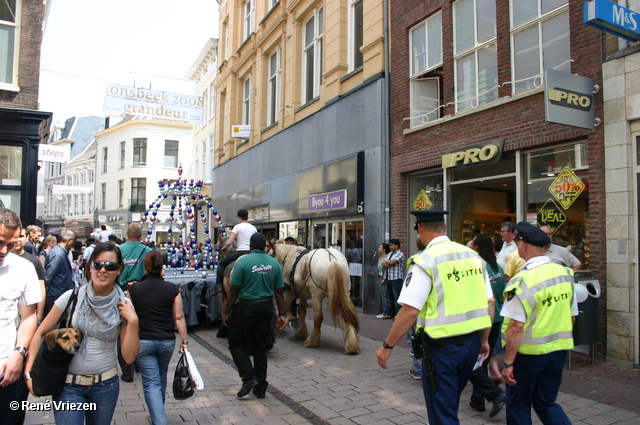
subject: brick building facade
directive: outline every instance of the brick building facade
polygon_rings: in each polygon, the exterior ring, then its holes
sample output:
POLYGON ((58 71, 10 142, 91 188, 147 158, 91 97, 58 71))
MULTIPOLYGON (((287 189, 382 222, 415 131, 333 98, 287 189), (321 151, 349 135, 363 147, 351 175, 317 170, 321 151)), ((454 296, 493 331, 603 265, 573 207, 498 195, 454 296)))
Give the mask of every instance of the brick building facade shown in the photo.
MULTIPOLYGON (((602 86, 602 34, 582 23, 582 1, 556 1, 552 6, 538 2, 537 10, 510 9, 510 0, 391 1, 391 121, 392 133, 391 172, 393 208, 391 215, 393 235, 412 247, 415 236, 409 210, 437 208, 449 209, 448 233, 453 240, 464 243, 480 232, 500 236, 501 222, 526 220, 540 224, 543 211, 554 211, 558 220, 553 222, 554 242, 565 244, 602 283, 602 306, 606 304, 606 246, 604 140, 604 126, 585 129, 547 122, 545 117, 544 68, 552 68, 593 79, 593 84, 602 86), (480 149, 493 144, 503 148, 491 162, 443 164, 443 156, 476 147, 480 149), (567 192, 554 193, 549 190, 568 167, 572 182, 583 189, 581 193, 567 192)), ((595 352, 602 358, 606 350, 606 316, 602 314, 600 341, 595 352)), ((601 91, 593 95, 594 117, 603 117, 601 91)))
POLYGON ((36 201, 38 158, 38 144, 48 136, 51 117, 51 113, 37 111, 38 105, 40 59, 45 5, 42 0, 7 0, 0 8, 0 29, 3 35, 0 39, 0 162, 4 166, 0 172, 0 204, 15 211, 26 223, 36 223, 36 201))

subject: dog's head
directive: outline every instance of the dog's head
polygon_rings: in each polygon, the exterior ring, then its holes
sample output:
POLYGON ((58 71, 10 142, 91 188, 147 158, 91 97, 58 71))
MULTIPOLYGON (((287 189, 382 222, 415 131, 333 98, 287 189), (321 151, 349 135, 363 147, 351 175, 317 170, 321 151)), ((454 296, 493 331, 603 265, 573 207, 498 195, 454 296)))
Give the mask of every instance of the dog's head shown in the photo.
POLYGON ((63 328, 50 331, 45 338, 48 349, 53 350, 57 346, 61 347, 65 351, 69 353, 74 354, 78 351, 83 338, 83 334, 80 330, 73 328, 63 328))

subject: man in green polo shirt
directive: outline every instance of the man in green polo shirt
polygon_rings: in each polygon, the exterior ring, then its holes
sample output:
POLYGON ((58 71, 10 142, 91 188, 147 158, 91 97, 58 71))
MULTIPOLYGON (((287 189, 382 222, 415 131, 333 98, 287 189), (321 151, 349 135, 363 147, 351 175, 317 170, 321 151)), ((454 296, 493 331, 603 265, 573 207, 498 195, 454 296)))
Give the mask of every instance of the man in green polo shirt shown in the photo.
POLYGON ((283 289, 284 285, 282 268, 279 263, 265 252, 266 237, 261 233, 254 233, 250 240, 250 253, 239 258, 233 270, 230 293, 223 310, 223 325, 228 326, 229 349, 244 385, 237 394, 238 398, 245 397, 252 389, 257 398, 264 398, 268 384, 266 380, 267 372, 267 353, 270 342, 270 330, 274 309, 273 297, 275 296, 278 308, 277 326, 282 330, 286 324, 283 289), (249 347, 249 343, 253 344, 254 364, 251 363, 249 347), (234 305, 237 298, 238 303, 234 305))
MULTIPOLYGON (((140 280, 145 275, 144 264, 144 259, 146 255, 151 249, 139 241, 142 236, 141 225, 136 222, 129 224, 127 231, 127 241, 118 246, 122 254, 123 262, 123 268, 119 278, 120 285, 123 291, 127 291, 130 285, 140 280)), ((118 359, 122 372, 121 379, 125 382, 132 383, 134 378, 135 368, 133 364, 127 364, 121 355, 120 342, 118 339, 118 359)))
POLYGON ((129 224, 127 231, 127 241, 119 246, 122 254, 123 262, 123 268, 120 277, 120 284, 125 292, 130 285, 142 279, 145 273, 143 261, 146 254, 152 249, 140 242, 142 234, 141 225, 136 222, 129 224))

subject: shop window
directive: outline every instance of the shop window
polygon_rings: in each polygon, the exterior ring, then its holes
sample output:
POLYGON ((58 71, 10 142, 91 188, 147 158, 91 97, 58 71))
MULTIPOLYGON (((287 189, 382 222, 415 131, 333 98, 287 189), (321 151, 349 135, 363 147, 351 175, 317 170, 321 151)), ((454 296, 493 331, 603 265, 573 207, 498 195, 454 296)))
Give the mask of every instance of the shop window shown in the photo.
POLYGON ((441 12, 438 12, 420 24, 410 30, 409 38, 410 46, 410 109, 411 113, 410 124, 411 128, 416 127, 437 119, 441 117, 440 104, 442 84, 442 21, 441 12))
POLYGON ((0 184, 5 185, 18 186, 22 184, 22 166, 23 162, 22 147, 10 146, 0 146, 0 184))
POLYGON ((542 82, 543 70, 549 68, 570 72, 571 68, 570 43, 570 31, 568 5, 568 0, 511 0, 511 26, 513 71, 513 92, 517 93, 532 89, 540 86, 542 82))
POLYGON ((496 11, 495 0, 458 0, 454 5, 454 51, 455 61, 456 111, 462 111, 496 100, 498 96, 498 77, 496 31, 496 11), (470 27, 476 30, 470 31, 470 27))
POLYGON ((564 247, 571 251, 583 264, 584 269, 589 269, 589 188, 588 165, 588 146, 586 142, 533 152, 525 155, 525 168, 526 184, 525 192, 527 219, 533 224, 550 226, 553 234, 552 242, 564 247))
MULTIPOLYGON (((445 209, 444 202, 443 179, 442 170, 434 173, 417 175, 409 177, 409 210, 423 210, 434 209, 441 210, 445 209)), ((409 257, 418 251, 416 246, 415 239, 417 239, 417 234, 414 228, 414 217, 408 215, 409 228, 407 233, 409 236, 409 241, 401 241, 401 246, 405 246, 409 257)))
POLYGON ((515 155, 504 155, 498 163, 494 164, 455 169, 450 172, 450 200, 449 211, 451 211, 449 223, 449 233, 452 240, 465 244, 472 240, 476 234, 481 233, 491 236, 497 245, 501 239, 501 224, 506 221, 516 221, 517 198, 516 177, 516 162, 515 155))

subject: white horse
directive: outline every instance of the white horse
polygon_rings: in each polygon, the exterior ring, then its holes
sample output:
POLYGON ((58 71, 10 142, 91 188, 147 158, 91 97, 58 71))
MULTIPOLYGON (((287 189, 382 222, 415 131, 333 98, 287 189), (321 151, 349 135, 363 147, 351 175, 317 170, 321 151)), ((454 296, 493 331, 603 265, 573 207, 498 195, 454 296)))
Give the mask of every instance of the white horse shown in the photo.
POLYGON ((344 354, 359 354, 359 320, 354 306, 349 296, 350 286, 350 275, 347 260, 341 252, 331 249, 318 249, 309 251, 302 247, 291 245, 279 244, 274 247, 276 259, 282 264, 285 284, 290 286, 291 290, 285 291, 285 304, 287 308, 287 321, 300 320, 300 329, 294 336, 299 339, 305 339, 304 347, 318 347, 323 319, 322 302, 328 296, 328 311, 332 316, 334 323, 344 331, 344 354), (307 300, 311 298, 314 311, 314 327, 310 336, 305 321, 307 306, 307 300), (289 309, 293 301, 298 296, 300 300, 299 307, 299 317, 295 317, 289 309))

